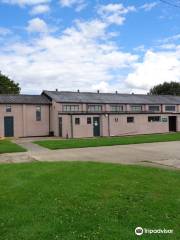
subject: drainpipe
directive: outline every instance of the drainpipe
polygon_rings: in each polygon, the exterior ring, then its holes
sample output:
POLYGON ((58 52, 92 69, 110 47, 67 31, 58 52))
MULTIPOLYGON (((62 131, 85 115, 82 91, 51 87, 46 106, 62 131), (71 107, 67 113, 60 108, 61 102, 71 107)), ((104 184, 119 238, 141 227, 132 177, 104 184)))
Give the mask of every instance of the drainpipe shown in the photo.
POLYGON ((109 113, 108 116, 108 134, 110 137, 110 122, 109 113))
POLYGON ((49 136, 50 134, 51 129, 50 128, 51 124, 50 123, 51 119, 50 108, 50 103, 49 106, 49 136))
POLYGON ((71 138, 73 138, 73 119, 72 115, 70 115, 71 119, 71 138))

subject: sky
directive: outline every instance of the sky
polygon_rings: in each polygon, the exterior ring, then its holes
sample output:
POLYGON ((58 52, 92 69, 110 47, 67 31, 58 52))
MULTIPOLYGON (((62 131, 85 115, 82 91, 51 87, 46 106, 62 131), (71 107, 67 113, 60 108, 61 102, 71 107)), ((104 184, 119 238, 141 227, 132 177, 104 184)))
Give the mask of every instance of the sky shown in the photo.
POLYGON ((164 0, 166 1, 154 0, 47 0, 0 0, 0 71, 21 85, 21 93, 28 94, 39 94, 44 90, 75 91, 90 91, 113 92, 117 91, 123 93, 147 93, 151 87, 165 81, 173 81, 180 82, 180 0, 164 0), (168 1, 173 5, 166 4, 168 1))

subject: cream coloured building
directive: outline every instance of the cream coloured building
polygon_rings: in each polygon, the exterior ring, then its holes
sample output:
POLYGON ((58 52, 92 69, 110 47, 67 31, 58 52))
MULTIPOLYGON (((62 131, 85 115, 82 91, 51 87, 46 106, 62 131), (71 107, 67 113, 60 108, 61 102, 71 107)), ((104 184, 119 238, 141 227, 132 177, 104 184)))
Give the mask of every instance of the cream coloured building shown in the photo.
POLYGON ((129 94, 109 93, 72 92, 54 91, 43 91, 41 95, 31 96, 33 95, 0 95, 0 137, 8 137, 13 136, 17 137, 40 136, 45 136, 52 135, 65 138, 91 137, 102 136, 115 136, 140 134, 163 133, 174 131, 180 131, 180 97, 174 96, 161 96, 143 95, 129 94))

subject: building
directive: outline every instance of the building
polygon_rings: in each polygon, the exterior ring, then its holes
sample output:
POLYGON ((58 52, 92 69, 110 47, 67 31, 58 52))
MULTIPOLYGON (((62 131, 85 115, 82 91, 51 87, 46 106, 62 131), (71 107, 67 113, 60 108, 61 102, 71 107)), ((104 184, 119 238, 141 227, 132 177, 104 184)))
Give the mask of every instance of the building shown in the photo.
POLYGON ((115 136, 140 134, 163 133, 174 131, 180 131, 180 97, 176 96, 161 96, 143 95, 129 94, 109 93, 71 92, 47 91, 43 91, 41 95, 31 96, 33 95, 0 95, 0 137, 8 137, 13 136, 17 137, 40 136, 44 136, 53 135, 65 138, 70 138, 102 136, 115 136))

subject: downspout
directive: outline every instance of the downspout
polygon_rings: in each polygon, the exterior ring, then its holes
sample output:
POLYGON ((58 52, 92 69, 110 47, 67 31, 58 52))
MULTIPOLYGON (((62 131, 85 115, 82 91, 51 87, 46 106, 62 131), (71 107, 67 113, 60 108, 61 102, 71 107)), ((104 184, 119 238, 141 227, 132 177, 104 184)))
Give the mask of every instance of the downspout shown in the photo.
POLYGON ((71 117, 71 138, 73 138, 73 121, 72 114, 70 115, 71 117))
POLYGON ((110 122, 109 113, 108 116, 108 134, 110 137, 110 122))
POLYGON ((50 107, 51 107, 49 103, 49 135, 50 137, 50 133, 51 129, 50 130, 51 126, 51 120, 50 107))

